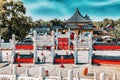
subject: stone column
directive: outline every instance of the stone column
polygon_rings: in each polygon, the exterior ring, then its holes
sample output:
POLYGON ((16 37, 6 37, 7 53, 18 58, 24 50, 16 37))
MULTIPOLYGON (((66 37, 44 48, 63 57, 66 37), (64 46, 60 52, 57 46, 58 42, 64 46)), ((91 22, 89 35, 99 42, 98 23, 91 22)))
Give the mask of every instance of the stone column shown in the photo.
POLYGON ((58 50, 58 36, 59 32, 58 34, 58 29, 56 29, 56 42, 57 46, 56 44, 56 50, 58 50))
POLYGON ((51 54, 52 60, 52 64, 54 64, 54 55, 55 57, 54 53, 55 55, 54 50, 54 46, 52 44, 51 49, 51 54))
POLYGON ((113 80, 118 80, 116 78, 116 74, 113 74, 113 80))
POLYGON ((11 57, 11 62, 13 65, 14 61, 14 57, 16 48, 15 45, 16 45, 15 40, 15 35, 13 33, 12 38, 12 45, 11 43, 12 47, 12 57, 11 55, 12 59, 11 57))
POLYGON ((76 50, 77 38, 76 34, 75 32, 74 39, 74 64, 77 64, 78 60, 78 52, 76 50))
POLYGON ((89 64, 92 64, 92 57, 93 53, 92 46, 92 34, 90 32, 89 38, 89 42, 90 40, 89 45, 89 51, 88 55, 89 53, 89 59, 88 57, 89 61, 89 64))
POLYGON ((94 73, 94 80, 97 80, 97 73, 94 73))
POLYGON ((81 41, 79 41, 81 45, 82 35, 80 32, 79 39, 81 41))
POLYGON ((70 50, 70 29, 68 29, 68 50, 70 50))
POLYGON ((26 72, 26 77, 30 76, 29 75, 29 66, 28 68, 27 66, 26 70, 25 74, 26 72))
POLYGON ((13 74, 17 74, 17 66, 15 65, 13 65, 13 70, 12 68, 13 71, 12 72, 13 74))
POLYGON ((80 80, 80 77, 79 72, 76 72, 76 80, 80 80))
MULTIPOLYGON (((55 52, 55 48, 54 50, 55 42, 55 38, 53 33, 52 38, 51 51, 52 61, 52 65, 54 62, 54 58, 55 54, 54 56, 55 52)), ((54 34, 54 31, 53 32, 54 34)))
POLYGON ((17 73, 17 66, 15 65, 13 65, 13 67, 12 71, 13 69, 12 74, 12 80, 17 80, 17 75, 16 77, 17 73))
POLYGON ((100 80, 105 80, 105 73, 100 73, 100 80))
POLYGON ((58 34, 58 29, 56 29, 56 34, 55 32, 56 40, 56 45, 57 43, 56 47, 56 51, 58 48, 58 38, 59 32, 58 34))
POLYGON ((68 80, 73 80, 73 70, 71 69, 69 70, 68 71, 68 80))
POLYGON ((1 46, 1 34, 0 36, 0 48, 1 46))
POLYGON ((59 71, 59 80, 63 80, 62 73, 62 71, 59 71))
POLYGON ((37 39, 36 41, 37 37, 37 32, 35 31, 32 33, 34 34, 33 41, 34 53, 33 51, 34 56, 33 63, 35 64, 37 61, 37 39))
POLYGON ((44 67, 40 67, 39 70, 39 80, 44 80, 45 74, 45 72, 44 67))
POLYGON ((1 34, 0 36, 0 62, 2 62, 2 55, 1 44, 1 34))

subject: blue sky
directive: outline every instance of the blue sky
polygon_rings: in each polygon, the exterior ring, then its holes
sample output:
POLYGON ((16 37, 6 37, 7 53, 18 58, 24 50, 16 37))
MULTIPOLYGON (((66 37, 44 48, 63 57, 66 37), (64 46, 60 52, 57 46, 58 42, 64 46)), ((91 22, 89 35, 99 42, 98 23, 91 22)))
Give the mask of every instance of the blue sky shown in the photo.
POLYGON ((120 18, 120 0, 22 0, 25 6, 27 11, 26 14, 27 16, 31 16, 34 21, 37 20, 41 19, 46 20, 50 20, 56 18, 58 18, 64 20, 64 19, 66 20, 71 17, 74 13, 77 7, 79 8, 79 10, 84 17, 86 14, 94 21, 100 21, 104 19, 105 18, 113 19, 115 20, 119 18, 120 18))

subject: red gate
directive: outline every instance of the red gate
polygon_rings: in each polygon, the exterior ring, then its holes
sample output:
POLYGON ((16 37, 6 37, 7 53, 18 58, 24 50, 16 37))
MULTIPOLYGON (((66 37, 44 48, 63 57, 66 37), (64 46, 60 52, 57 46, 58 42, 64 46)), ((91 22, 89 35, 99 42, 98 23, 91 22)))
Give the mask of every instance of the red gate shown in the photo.
POLYGON ((68 38, 58 38, 58 49, 63 50, 61 49, 68 50, 68 41, 69 43, 68 38))

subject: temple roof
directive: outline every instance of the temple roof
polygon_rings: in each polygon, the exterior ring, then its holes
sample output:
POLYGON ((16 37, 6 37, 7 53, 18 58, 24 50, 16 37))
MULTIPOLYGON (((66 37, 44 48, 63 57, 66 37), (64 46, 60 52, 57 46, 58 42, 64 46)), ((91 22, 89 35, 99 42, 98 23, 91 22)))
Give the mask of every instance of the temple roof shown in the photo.
POLYGON ((84 26, 80 29, 83 30, 93 30, 93 29, 92 25, 82 25, 84 26))
POLYGON ((69 25, 65 27, 68 28, 72 29, 73 27, 73 29, 76 28, 83 30, 93 30, 93 25, 89 24, 88 25, 84 25, 80 26, 76 25, 69 25))
POLYGON ((67 20, 66 22, 91 22, 92 20, 88 18, 90 17, 86 15, 85 17, 82 16, 78 9, 78 7, 72 17, 67 20))

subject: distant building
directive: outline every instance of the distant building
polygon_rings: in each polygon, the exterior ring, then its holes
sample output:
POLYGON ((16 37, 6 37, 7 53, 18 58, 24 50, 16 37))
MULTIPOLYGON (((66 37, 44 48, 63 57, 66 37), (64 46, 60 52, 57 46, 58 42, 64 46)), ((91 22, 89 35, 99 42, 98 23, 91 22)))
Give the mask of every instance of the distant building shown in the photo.
POLYGON ((43 26, 32 28, 30 30, 29 35, 33 35, 33 34, 34 29, 37 33, 37 35, 44 35, 45 33, 50 34, 50 28, 46 26, 43 25, 43 26))
POLYGON ((107 25, 102 29, 108 32, 111 31, 115 29, 114 26, 113 26, 110 24, 107 25))
POLYGON ((70 29, 70 30, 75 32, 77 34, 81 33, 79 32, 83 33, 88 32, 86 33, 91 32, 93 33, 93 28, 92 21, 89 17, 88 15, 84 16, 82 16, 78 9, 78 7, 75 12, 72 17, 70 17, 66 22, 65 20, 66 25, 66 29, 70 29))

